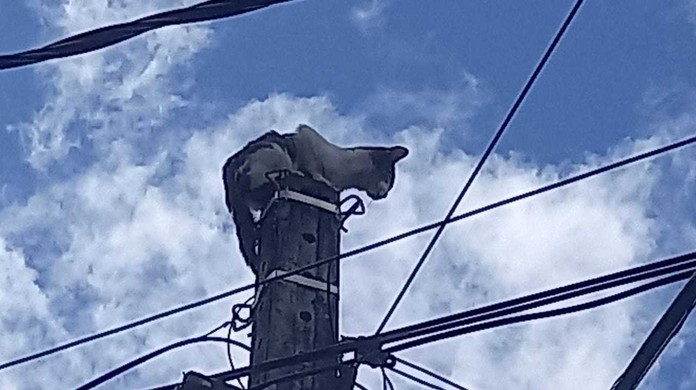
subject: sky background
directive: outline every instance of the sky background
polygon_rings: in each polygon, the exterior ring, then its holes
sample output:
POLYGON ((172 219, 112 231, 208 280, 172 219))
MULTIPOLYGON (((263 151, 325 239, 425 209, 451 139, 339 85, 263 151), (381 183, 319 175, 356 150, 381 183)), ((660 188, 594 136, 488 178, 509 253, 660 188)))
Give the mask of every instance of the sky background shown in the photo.
MULTIPOLYGON (((339 145, 406 145, 412 152, 399 166, 396 185, 387 199, 369 204, 367 215, 351 219, 341 247, 348 250, 442 218, 571 5, 570 1, 521 1, 302 0, 224 21, 163 29, 94 53, 0 73, 0 362, 221 292, 254 280, 237 251, 234 228, 224 206, 220 168, 228 156, 266 130, 290 131, 305 122, 339 145)), ((586 2, 458 211, 462 212, 696 133, 696 0, 586 2)), ((696 151, 688 148, 449 226, 388 326, 395 327, 568 283, 693 250, 696 245, 696 151)), ((478 333, 408 351, 402 355, 473 389, 608 389, 680 286, 672 286, 586 313, 478 333)), ((209 331, 227 319, 231 304, 246 300, 248 293, 33 362, 0 371, 0 389, 70 388, 163 345, 209 331)), ((3 2, 0 11, 0 54, 30 49, 78 32, 197 2, 186 0, 30 0, 3 2)), ((428 240, 427 234, 347 260, 342 265, 341 334, 356 335, 373 333, 428 240)), ((224 347, 205 344, 168 353, 108 383, 103 388, 142 388, 179 381, 182 371, 218 372, 227 369, 224 347)), ((696 320, 691 319, 653 368, 642 389, 696 389, 696 320)), ((358 380, 372 389, 380 386, 378 373, 362 367, 358 380)), ((398 389, 418 388, 393 376, 398 389)), ((246 364, 245 355, 235 351, 236 362, 246 364)))

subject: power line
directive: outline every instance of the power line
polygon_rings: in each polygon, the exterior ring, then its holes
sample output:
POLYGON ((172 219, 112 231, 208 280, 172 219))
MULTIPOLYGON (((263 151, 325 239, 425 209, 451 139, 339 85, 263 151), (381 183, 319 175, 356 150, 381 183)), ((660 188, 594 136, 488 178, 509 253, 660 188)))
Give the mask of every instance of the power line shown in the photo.
POLYGON ((383 333, 381 340, 386 343, 408 337, 415 337, 448 329, 454 326, 462 326, 497 318, 507 315, 514 314, 586 295, 632 283, 691 269, 696 268, 696 251, 686 255, 678 256, 665 260, 577 283, 478 308, 458 313, 383 333))
MULTIPOLYGON (((450 338, 509 325, 589 310, 605 305, 660 287, 689 278, 695 270, 692 270, 673 275, 609 296, 577 305, 551 310, 512 317, 508 317, 478 324, 467 327, 458 328, 409 341, 386 348, 382 351, 389 353, 394 353, 450 338)), ((331 354, 339 354, 354 351, 358 341, 351 341, 342 344, 289 357, 274 360, 262 363, 253 367, 255 372, 263 372, 283 367, 315 361, 331 354)), ((356 361, 353 359, 342 363, 336 363, 321 368, 304 371, 280 378, 266 385, 292 380, 337 368, 344 364, 352 364, 356 361)), ((252 369, 248 366, 236 370, 213 375, 213 378, 220 379, 227 381, 248 375, 252 369)), ((374 335, 362 340, 378 339, 383 335, 374 335)), ((171 389, 173 384, 155 389, 158 390, 171 389)), ((403 335, 400 340, 393 341, 403 341, 403 335)), ((248 390, 257 390, 253 388, 248 390)))
MULTIPOLYGON (((484 152, 455 201, 446 215, 445 220, 450 219, 454 214, 460 203, 496 146, 519 108, 563 36, 567 29, 579 10, 584 0, 577 0, 539 62, 529 78, 484 152)), ((408 289, 441 235, 444 231, 446 225, 439 226, 416 265, 411 272, 409 276, 377 329, 376 334, 381 333, 408 289)))
POLYGON ((417 383, 432 389, 439 390, 445 390, 445 389, 441 387, 436 385, 417 377, 400 370, 394 367, 390 367, 389 369, 394 372, 400 375, 417 383))
POLYGON ((135 37, 147 32, 167 26, 180 25, 226 18, 251 12, 276 4, 287 2, 292 0, 210 0, 192 6, 159 13, 148 16, 129 22, 107 26, 81 33, 52 43, 43 47, 9 55, 0 55, 0 70, 26 66, 53 59, 69 57, 108 47, 135 37))
POLYGON ((119 333, 186 311, 194 309, 270 283, 333 262, 345 259, 425 232, 441 226, 466 219, 500 207, 557 189, 591 177, 691 145, 696 143, 696 136, 693 136, 607 165, 515 196, 460 214, 451 218, 419 227, 403 233, 352 250, 339 255, 326 258, 304 267, 298 268, 282 275, 265 279, 256 283, 247 284, 220 294, 168 310, 110 329, 87 336, 4 363, 0 364, 0 370, 45 357, 93 341, 119 333))
POLYGON ((383 390, 395 390, 394 385, 390 378, 388 376, 386 372, 384 367, 380 367, 381 371, 383 380, 383 390))
MULTIPOLYGON (((235 366, 233 361, 231 347, 231 343, 227 343, 226 346, 226 356, 231 369, 235 370, 235 366)), ((234 326, 233 324, 234 318, 229 322, 226 339, 227 338, 228 340, 232 340, 232 333, 234 326)), ((241 389, 244 390, 245 388, 244 384, 242 382, 241 378, 238 378, 237 380, 239 384, 241 389)), ((251 348, 248 349, 251 350, 251 348)))
POLYGON ((131 361, 98 377, 79 387, 75 390, 88 390, 100 385, 115 377, 162 354, 178 348, 192 344, 207 342, 218 342, 231 344, 249 351, 251 349, 242 343, 235 340, 231 340, 226 338, 206 336, 201 336, 176 342, 149 353, 131 361))
POLYGON ((618 293, 609 296, 584 303, 563 308, 499 319, 470 326, 454 329, 402 343, 385 349, 384 351, 390 353, 394 353, 439 341, 472 333, 495 328, 547 318, 589 310, 621 300, 654 289, 689 278, 695 270, 691 270, 670 276, 618 293))
MULTIPOLYGON (((408 342, 416 344, 401 344, 385 349, 386 353, 393 353, 430 342, 440 340, 442 336, 447 338, 511 324, 586 310, 616 301, 655 288, 687 278, 694 270, 696 264, 690 264, 689 271, 670 276, 612 296, 574 306, 543 312, 534 313, 515 317, 508 317, 478 324, 468 327, 461 327, 461 323, 450 323, 443 329, 434 329, 428 330, 421 335, 427 336, 408 342)), ((336 345, 289 357, 272 360, 254 366, 253 370, 261 372, 282 367, 314 361, 335 355, 356 351, 364 343, 377 342, 380 346, 388 343, 392 344, 410 339, 422 334, 402 332, 402 329, 396 329, 387 333, 372 336, 361 339, 345 341, 336 345)), ((614 285, 604 285, 604 289, 611 288, 671 272, 681 271, 681 269, 667 268, 658 274, 643 272, 640 278, 632 279, 623 278, 623 283, 614 285)), ((251 367, 245 367, 232 371, 228 371, 213 375, 216 379, 230 380, 249 374, 251 367)), ((584 289, 581 295, 593 294, 602 290, 595 291, 584 289)), ((631 272, 632 270, 645 271, 645 265, 624 272, 631 272)), ((684 261, 683 256, 667 260, 674 261, 684 261)), ((656 267, 665 265, 665 261, 655 263, 656 267)), ((545 295, 545 293, 530 294, 530 297, 545 295)), ((690 259, 696 258, 696 252, 691 252, 690 259)), ((499 315, 490 318, 503 317, 499 315)), ((623 273, 615 273, 610 276, 623 273)), ((566 295, 565 299, 571 299, 566 295)))
MULTIPOLYGON (((427 336, 387 348, 384 352, 393 353, 443 339, 517 323, 566 314, 587 310, 638 294, 664 285, 688 278, 694 270, 695 264, 690 264, 690 270, 655 281, 643 285, 611 296, 578 305, 548 311, 540 312, 513 317, 508 317, 465 327, 458 323, 450 323, 445 329, 433 329, 423 334, 427 336)), ((250 367, 249 366, 213 375, 213 378, 229 381, 250 374, 252 369, 257 372, 262 372, 283 367, 316 361, 334 355, 356 351, 362 345, 376 341, 379 345, 403 341, 413 338, 416 334, 401 334, 396 337, 391 337, 387 333, 356 340, 345 341, 332 346, 289 357, 281 358, 269 361, 250 367)), ((674 258, 631 269, 592 280, 597 280, 615 276, 624 276, 628 272, 643 272, 642 279, 624 279, 621 285, 681 270, 667 267, 659 274, 644 272, 648 266, 659 267, 665 267, 668 261, 674 262, 686 260, 683 255, 674 258)), ((305 375, 313 375, 314 371, 294 374, 277 380, 289 380, 296 379, 305 375)), ((326 370, 338 368, 343 364, 353 364, 357 361, 353 359, 342 363, 336 363, 320 369, 326 370)), ((598 291, 585 291, 581 295, 587 295, 598 291)), ((168 385, 157 389, 170 389, 174 385, 168 385)), ((696 258, 696 252, 691 252, 690 259, 696 258)), ((616 287, 616 285, 605 285, 604 289, 616 287)), ((544 293, 531 294, 530 297, 544 295, 544 293)), ((397 329, 389 333, 402 331, 397 329)), ((548 290, 554 291, 559 289, 548 290)))
POLYGON ((414 363, 408 361, 402 358, 395 357, 396 361, 405 365, 420 372, 430 376, 443 382, 459 390, 468 390, 468 389, 456 383, 441 375, 434 372, 414 363))
MULTIPOLYGON (((382 351, 391 354, 427 344, 467 334, 500 327, 589 310, 621 300, 654 289, 689 278, 695 270, 686 271, 653 281, 628 290, 595 300, 576 305, 545 311, 498 319, 469 326, 456 328, 450 323, 449 330, 408 341, 386 348, 382 351)), ((282 367, 316 361, 328 355, 344 353, 354 351, 360 340, 355 340, 322 349, 284 358, 277 359, 256 365, 252 368, 248 366, 232 371, 214 375, 213 378, 220 379, 227 381, 248 375, 253 370, 257 372, 263 372, 282 367)), ((326 366, 303 371, 285 376, 263 385, 268 386, 339 368, 342 364, 355 364, 355 359, 344 362, 331 364, 326 366)), ((363 342, 372 339, 380 339, 382 335, 375 335, 362 340, 363 342)), ((407 338, 401 335, 398 339, 387 341, 388 343, 402 341, 407 338)), ((168 385, 157 389, 169 389, 174 385, 168 385)), ((261 389, 261 385, 248 389, 253 390, 261 389)))
POLYGON ((610 390, 633 390, 636 388, 671 340, 679 331, 683 325, 696 304, 696 272, 686 284, 676 297, 645 340, 628 365, 623 373, 616 381, 610 390))

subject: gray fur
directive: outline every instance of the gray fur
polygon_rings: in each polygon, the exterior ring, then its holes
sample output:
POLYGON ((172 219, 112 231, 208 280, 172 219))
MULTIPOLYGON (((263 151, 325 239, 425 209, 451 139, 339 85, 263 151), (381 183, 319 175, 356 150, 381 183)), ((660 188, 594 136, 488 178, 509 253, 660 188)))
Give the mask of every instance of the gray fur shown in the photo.
POLYGON ((395 163, 408 155, 408 149, 402 146, 386 147, 365 147, 343 148, 331 143, 321 136, 317 131, 306 125, 300 125, 295 133, 281 134, 271 131, 252 141, 228 159, 222 168, 226 204, 229 212, 232 213, 241 252, 247 263, 256 272, 254 260, 256 256, 255 246, 258 240, 258 231, 252 212, 264 208, 272 196, 273 187, 266 177, 266 173, 281 170, 297 172, 329 185, 339 192, 351 188, 364 191, 373 199, 383 199, 394 185, 395 171, 395 163))

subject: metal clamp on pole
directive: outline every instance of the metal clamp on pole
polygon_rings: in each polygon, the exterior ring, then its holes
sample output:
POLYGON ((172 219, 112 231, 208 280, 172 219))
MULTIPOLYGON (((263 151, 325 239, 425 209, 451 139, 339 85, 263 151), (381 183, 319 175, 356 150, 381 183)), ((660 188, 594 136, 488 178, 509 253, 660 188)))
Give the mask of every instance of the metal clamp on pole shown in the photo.
POLYGON ((293 190, 287 189, 282 189, 275 192, 272 201, 280 199, 284 199, 291 200, 302 203, 319 208, 334 214, 338 215, 340 214, 340 210, 338 206, 330 202, 325 201, 293 190))
MULTIPOLYGON (((337 286, 329 283, 327 289, 327 282, 305 276, 303 275, 295 274, 286 277, 281 280, 283 280, 297 284, 306 287, 316 289, 322 291, 328 291, 333 294, 338 295, 339 291, 337 286)), ((267 278, 281 277, 290 272, 278 269, 273 271, 269 274, 267 278)))
POLYGON ((372 368, 393 368, 396 364, 396 358, 391 354, 382 350, 382 343, 378 338, 361 336, 356 338, 352 337, 343 337, 343 341, 354 341, 356 346, 354 352, 355 355, 354 360, 356 364, 366 364, 372 368))
POLYGON ((278 200, 282 199, 289 200, 309 205, 331 213, 341 218, 342 213, 340 207, 343 203, 343 202, 339 205, 315 197, 295 190, 293 190, 281 185, 280 181, 289 176, 291 172, 283 170, 265 173, 267 178, 275 187, 273 194, 266 207, 262 211, 258 221, 263 219, 272 205, 278 200))
MULTIPOLYGON (((258 303, 265 286, 266 285, 262 285, 256 292, 255 296, 242 303, 233 305, 232 310, 232 329, 237 332, 250 326, 253 318, 252 314, 258 303), (248 316, 242 316, 242 310, 248 310, 248 316)), ((280 279, 306 287, 337 295, 339 294, 339 290, 337 286, 324 281, 312 278, 302 275, 295 274, 280 279)), ((283 270, 274 270, 268 274, 267 279, 281 277, 290 272, 283 270)))

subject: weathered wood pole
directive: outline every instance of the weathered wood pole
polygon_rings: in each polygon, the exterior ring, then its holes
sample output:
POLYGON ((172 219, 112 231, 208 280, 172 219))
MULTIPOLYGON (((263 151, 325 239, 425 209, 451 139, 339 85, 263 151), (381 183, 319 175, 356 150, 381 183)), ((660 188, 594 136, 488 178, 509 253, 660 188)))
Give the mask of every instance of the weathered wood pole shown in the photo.
MULTIPOLYGON (((315 287, 304 285, 300 282, 281 280, 273 282, 262 287, 253 316, 251 365, 255 365, 267 361, 295 355, 334 344, 338 341, 339 268, 337 262, 302 272, 302 276, 314 281, 315 287), (327 278, 329 284, 334 291, 330 292, 327 283, 327 278)), ((274 202, 261 221, 261 235, 257 281, 266 278, 275 271, 290 271, 339 253, 340 223, 335 214, 320 208, 293 200, 281 199, 274 202)), ((339 194, 325 184, 301 176, 289 176, 279 180, 280 186, 334 204, 338 202, 339 194)), ((337 389, 341 388, 335 370, 288 381, 267 388, 277 390, 306 389, 337 389)), ((266 372, 252 373, 249 380, 251 386, 261 385, 278 378, 305 370, 325 366, 338 361, 339 356, 318 362, 276 369, 266 372)))

